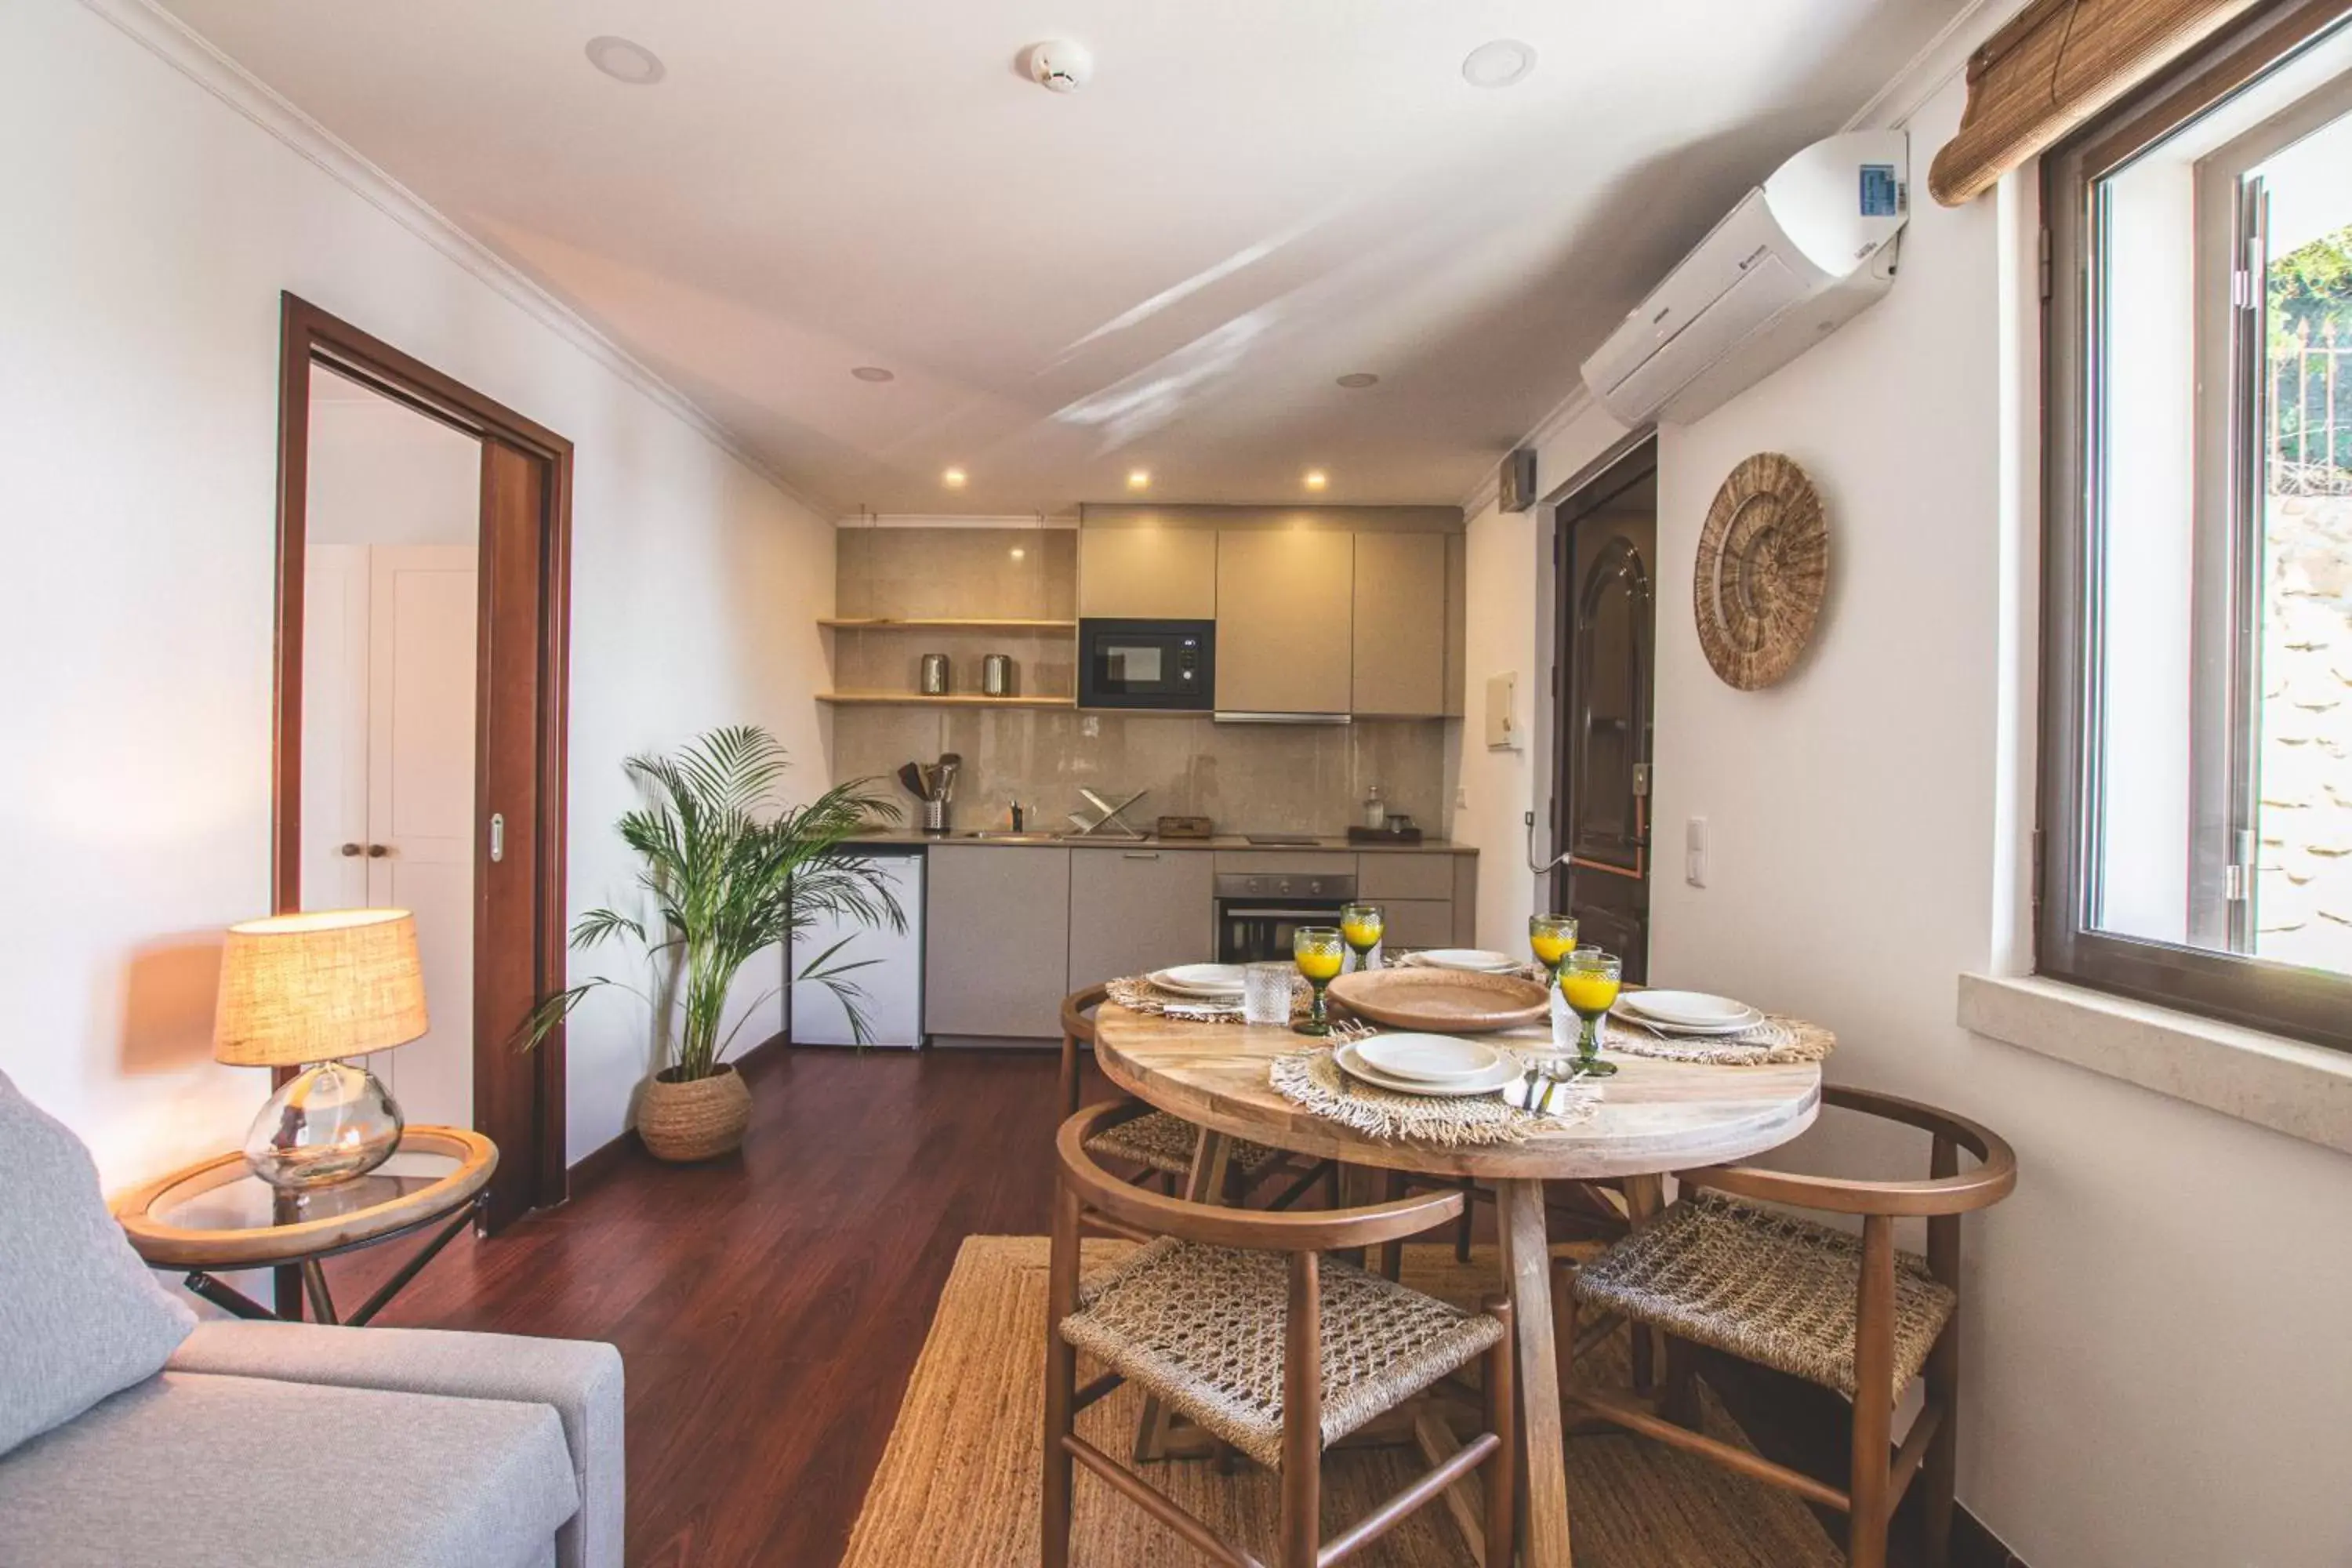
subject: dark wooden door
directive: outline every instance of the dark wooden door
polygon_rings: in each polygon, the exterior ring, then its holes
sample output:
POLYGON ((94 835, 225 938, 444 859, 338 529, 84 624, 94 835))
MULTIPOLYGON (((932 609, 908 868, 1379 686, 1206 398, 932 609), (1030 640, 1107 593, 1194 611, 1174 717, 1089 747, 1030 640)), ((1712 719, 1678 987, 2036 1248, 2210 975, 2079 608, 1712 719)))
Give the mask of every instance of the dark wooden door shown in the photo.
POLYGON ((1646 978, 1651 843, 1650 806, 1656 542, 1654 446, 1645 443, 1563 504, 1559 513, 1559 612, 1556 844, 1565 858, 1555 870, 1554 907, 1578 917, 1580 942, 1620 954, 1629 981, 1646 978))
POLYGON ((494 1231, 542 1201, 534 1158, 545 1112, 541 1095, 562 1090, 560 1078, 551 1084, 545 1063, 510 1045, 528 1013, 562 980, 542 973, 545 924, 562 920, 562 910, 541 910, 548 882, 541 833, 545 703, 542 591, 546 580, 551 464, 495 439, 483 441, 477 830, 475 856, 475 1126, 499 1146, 503 1157, 492 1181, 484 1225, 494 1231))

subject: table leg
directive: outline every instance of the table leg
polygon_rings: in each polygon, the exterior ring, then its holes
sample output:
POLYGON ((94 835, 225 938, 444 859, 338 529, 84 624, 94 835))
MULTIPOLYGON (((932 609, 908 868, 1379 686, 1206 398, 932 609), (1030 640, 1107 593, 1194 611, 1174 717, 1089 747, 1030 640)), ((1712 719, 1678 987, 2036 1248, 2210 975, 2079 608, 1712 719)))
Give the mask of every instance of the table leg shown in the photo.
MULTIPOLYGON (((1182 1195, 1189 1203, 1219 1204, 1223 1200, 1230 1161, 1230 1141, 1223 1134, 1205 1129, 1202 1130, 1182 1195)), ((1157 1396, 1148 1397, 1139 1425, 1133 1458, 1139 1464, 1164 1457, 1171 1421, 1170 1414, 1157 1396)))
POLYGON ((251 1321, 284 1321, 276 1313, 203 1270, 191 1270, 183 1280, 185 1288, 207 1301, 237 1318, 251 1321))
MULTIPOLYGON (((1627 1176, 1623 1184, 1630 1225, 1636 1230, 1652 1219, 1664 1207, 1663 1177, 1656 1175, 1627 1176)), ((1656 1336, 1648 1325, 1638 1323, 1630 1324, 1632 1383, 1636 1393, 1646 1395, 1653 1392, 1656 1384, 1655 1373, 1656 1336)))
POLYGON ((1517 1340, 1525 1462, 1525 1533, 1521 1545, 1524 1568, 1570 1568, 1570 1523, 1565 1483, 1564 1433, 1554 1342, 1548 1231, 1542 1183, 1533 1179, 1507 1179, 1496 1182, 1498 1226, 1506 1279, 1513 1310, 1512 1331, 1517 1340))
POLYGON ((300 1266, 301 1276, 309 1300, 311 1319, 315 1322, 331 1325, 338 1324, 339 1321, 320 1259, 305 1259, 300 1266))

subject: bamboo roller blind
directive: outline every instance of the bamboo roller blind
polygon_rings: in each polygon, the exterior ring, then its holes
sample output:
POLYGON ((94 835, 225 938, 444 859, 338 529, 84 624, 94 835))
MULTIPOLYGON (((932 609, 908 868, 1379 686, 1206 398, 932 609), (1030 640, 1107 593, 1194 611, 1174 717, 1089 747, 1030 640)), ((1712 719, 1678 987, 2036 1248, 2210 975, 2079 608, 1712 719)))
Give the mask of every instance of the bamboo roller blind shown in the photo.
POLYGON ((1959 132, 1935 156, 1928 184, 1936 200, 1948 206, 1961 205, 1992 186, 2003 174, 2033 157, 2228 21, 2251 9, 2257 0, 2034 0, 1974 53, 1968 67, 1968 100, 1959 132))

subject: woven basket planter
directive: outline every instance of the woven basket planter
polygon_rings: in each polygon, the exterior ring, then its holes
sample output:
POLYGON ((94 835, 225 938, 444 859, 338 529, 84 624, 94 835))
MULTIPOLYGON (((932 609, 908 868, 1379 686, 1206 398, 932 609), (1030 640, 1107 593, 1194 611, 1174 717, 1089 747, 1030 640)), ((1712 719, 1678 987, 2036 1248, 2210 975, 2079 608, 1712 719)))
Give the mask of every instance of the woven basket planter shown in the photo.
POLYGON ((749 1088, 731 1065, 721 1065, 711 1077, 683 1082, 674 1080, 675 1068, 666 1068, 647 1082, 637 1109, 636 1128, 646 1150, 659 1160, 683 1163, 705 1160, 735 1151, 741 1143, 752 1107, 749 1088))

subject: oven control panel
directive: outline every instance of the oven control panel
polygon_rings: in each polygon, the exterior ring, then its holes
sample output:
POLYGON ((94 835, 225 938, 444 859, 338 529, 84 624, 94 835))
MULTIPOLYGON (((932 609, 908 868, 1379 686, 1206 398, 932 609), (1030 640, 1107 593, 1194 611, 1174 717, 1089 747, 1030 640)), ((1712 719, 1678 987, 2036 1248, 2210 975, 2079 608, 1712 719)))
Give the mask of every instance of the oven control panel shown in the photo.
POLYGON ((1294 899, 1344 902, 1355 900, 1357 879, 1351 874, 1312 875, 1293 873, 1221 873, 1215 877, 1215 896, 1219 900, 1294 899))

